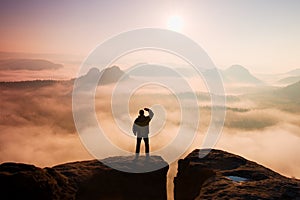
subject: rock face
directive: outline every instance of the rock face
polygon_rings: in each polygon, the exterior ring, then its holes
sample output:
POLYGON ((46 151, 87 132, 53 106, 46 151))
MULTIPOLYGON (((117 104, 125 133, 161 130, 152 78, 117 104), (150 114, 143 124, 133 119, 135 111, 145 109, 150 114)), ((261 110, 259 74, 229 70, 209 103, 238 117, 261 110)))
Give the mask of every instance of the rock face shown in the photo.
POLYGON ((36 167, 32 165, 21 164, 15 163, 5 163, 0 165, 0 187, 1 199, 43 199, 47 200, 58 199, 72 199, 75 191, 74 187, 69 187, 69 183, 68 178, 64 176, 55 170, 50 168, 41 169, 36 167))
MULTIPOLYGON (((0 165, 0 189, 1 199, 29 199, 33 200, 84 199, 94 200, 105 199, 150 199, 167 200, 166 184, 167 180, 168 165, 160 156, 152 156, 148 161, 143 156, 137 161, 133 161, 133 157, 113 157, 105 159, 101 162, 97 160, 85 161, 69 163, 55 166, 51 168, 39 168, 32 165, 13 163, 4 163, 0 165), (109 165, 128 171, 133 168, 136 170, 146 169, 150 166, 163 167, 155 171, 146 173, 130 173, 119 171, 102 163, 109 163, 109 165)), ((219 150, 211 150, 208 155, 200 159, 199 155, 206 153, 208 149, 195 150, 184 159, 178 160, 178 173, 174 180, 174 197, 176 200, 203 199, 229 199, 233 200, 238 199, 283 199, 300 200, 300 180, 287 178, 277 173, 254 162, 245 159, 239 156, 219 150)))
POLYGON ((145 199, 167 199, 166 184, 167 173, 169 168, 166 162, 160 157, 156 156, 152 156, 149 160, 145 160, 142 156, 138 161, 133 162, 133 157, 116 157, 108 158, 110 163, 116 163, 125 167, 134 167, 135 164, 143 168, 143 163, 147 162, 149 164, 166 166, 158 170, 146 173, 128 173, 116 170, 105 165, 97 160, 76 162, 59 165, 54 167, 41 169, 32 165, 13 163, 5 163, 0 165, 0 185, 1 199, 44 199, 48 200, 59 199, 145 199))
POLYGON ((196 149, 184 159, 179 160, 178 165, 178 173, 174 180, 174 198, 178 200, 185 199, 185 200, 192 199, 296 199, 300 199, 300 180, 287 178, 277 173, 254 162, 245 159, 239 156, 220 150, 211 150, 209 154, 203 158, 199 159, 199 154, 205 153, 209 149, 204 149, 200 150, 196 149))

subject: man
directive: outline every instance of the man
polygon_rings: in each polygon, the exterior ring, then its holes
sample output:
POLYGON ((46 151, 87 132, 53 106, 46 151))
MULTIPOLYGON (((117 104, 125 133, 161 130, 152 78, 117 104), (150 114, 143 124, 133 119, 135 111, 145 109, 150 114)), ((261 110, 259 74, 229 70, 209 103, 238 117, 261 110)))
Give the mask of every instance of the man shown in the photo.
POLYGON ((154 115, 154 113, 148 108, 143 108, 145 109, 139 111, 139 116, 135 119, 132 130, 135 136, 137 136, 136 151, 136 155, 135 159, 138 159, 139 155, 140 149, 141 140, 143 139, 145 144, 145 148, 146 158, 149 158, 149 140, 148 136, 149 132, 149 123, 154 115), (144 115, 144 110, 150 114, 147 116, 144 115))

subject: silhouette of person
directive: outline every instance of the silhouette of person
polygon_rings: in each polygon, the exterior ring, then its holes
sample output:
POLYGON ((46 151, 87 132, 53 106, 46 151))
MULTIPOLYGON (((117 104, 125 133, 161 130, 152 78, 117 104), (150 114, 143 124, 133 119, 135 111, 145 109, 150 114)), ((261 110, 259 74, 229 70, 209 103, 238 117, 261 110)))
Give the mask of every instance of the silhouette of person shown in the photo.
POLYGON ((154 115, 153 111, 152 110, 148 108, 143 108, 145 109, 139 111, 139 115, 135 120, 133 125, 132 130, 135 136, 137 136, 136 150, 136 154, 135 159, 139 158, 141 140, 143 139, 145 144, 145 148, 146 158, 149 158, 149 140, 148 136, 149 132, 149 123, 153 117, 154 115), (150 114, 147 116, 144 115, 144 110, 150 114))

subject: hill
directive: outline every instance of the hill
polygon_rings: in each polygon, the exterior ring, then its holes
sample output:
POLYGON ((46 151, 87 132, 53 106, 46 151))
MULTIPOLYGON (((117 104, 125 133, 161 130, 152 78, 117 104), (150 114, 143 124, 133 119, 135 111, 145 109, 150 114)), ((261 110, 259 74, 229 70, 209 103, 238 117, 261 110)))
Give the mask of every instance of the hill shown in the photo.
POLYGON ((232 66, 224 70, 218 69, 217 68, 213 69, 209 69, 204 71, 203 74, 207 79, 214 80, 217 78, 218 74, 222 77, 224 83, 227 84, 239 86, 241 85, 256 86, 264 85, 264 82, 260 80, 253 75, 244 67, 240 65, 232 65, 232 66))
POLYGON ((300 81, 300 76, 290 76, 285 78, 284 78, 277 81, 277 82, 275 83, 284 85, 293 84, 297 82, 300 81))
POLYGON ((298 68, 293 70, 292 70, 286 73, 287 75, 294 76, 300 76, 300 68, 298 68))
POLYGON ((300 81, 299 81, 295 83, 287 86, 278 90, 277 92, 276 90, 276 95, 280 96, 279 97, 288 99, 293 100, 299 103, 300 103, 300 92, 299 94, 300 88, 300 81))
POLYGON ((0 70, 28 70, 32 71, 49 70, 55 70, 63 67, 63 65, 54 63, 50 61, 41 59, 3 59, 5 60, 0 60, 0 70))
POLYGON ((255 85, 259 85, 263 84, 263 82, 250 73, 249 70, 244 67, 240 65, 232 65, 232 66, 222 72, 225 82, 230 83, 246 84, 255 85))

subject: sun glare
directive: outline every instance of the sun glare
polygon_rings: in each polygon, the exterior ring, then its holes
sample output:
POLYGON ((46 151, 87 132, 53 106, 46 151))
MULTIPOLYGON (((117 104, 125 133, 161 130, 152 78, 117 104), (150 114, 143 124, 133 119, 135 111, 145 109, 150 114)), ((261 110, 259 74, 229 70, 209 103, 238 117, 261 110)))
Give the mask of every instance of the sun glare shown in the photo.
POLYGON ((178 32, 182 30, 183 26, 183 19, 179 16, 176 15, 175 17, 175 15, 170 17, 169 18, 167 22, 167 28, 171 30, 176 31, 178 32))

